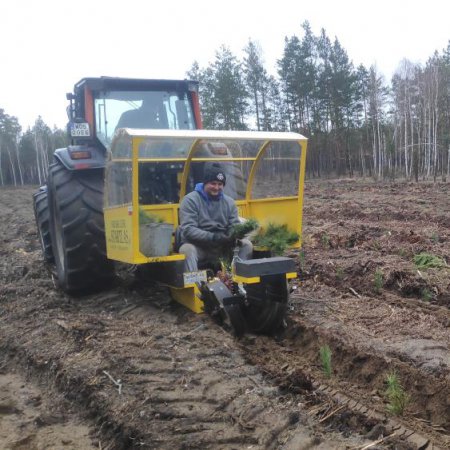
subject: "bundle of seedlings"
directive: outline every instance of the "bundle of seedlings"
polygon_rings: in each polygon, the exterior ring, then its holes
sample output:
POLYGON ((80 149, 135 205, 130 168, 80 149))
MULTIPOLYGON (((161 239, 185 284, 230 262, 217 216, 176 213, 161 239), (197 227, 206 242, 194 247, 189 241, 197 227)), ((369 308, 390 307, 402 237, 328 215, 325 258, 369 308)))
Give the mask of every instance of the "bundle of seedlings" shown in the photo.
POLYGON ((259 228, 259 224, 257 220, 253 219, 249 219, 244 222, 237 224, 234 225, 232 229, 232 234, 235 239, 242 239, 250 234, 259 228))
MULTIPOLYGON (((249 219, 244 222, 235 224, 231 229, 231 234, 236 242, 237 240, 247 238, 252 239, 250 235, 255 231, 259 229, 259 224, 257 220, 253 219, 249 219)), ((237 247, 235 248, 230 248, 222 254, 222 256, 219 261, 221 266, 221 270, 217 274, 217 275, 223 283, 227 284, 226 280, 230 280, 231 284, 231 267, 233 256, 234 250, 235 252, 237 247)))
POLYGON ((142 225, 154 223, 159 224, 157 223, 161 223, 165 222, 161 218, 154 214, 148 212, 141 208, 139 208, 139 221, 140 225, 142 225))
POLYGON ((299 240, 299 236, 296 232, 289 231, 286 224, 281 225, 269 224, 266 230, 262 230, 255 238, 253 241, 255 245, 266 248, 274 255, 282 255, 285 250, 299 240))
MULTIPOLYGON (((220 260, 221 270, 218 271, 216 275, 229 289, 231 289, 232 283, 232 274, 231 276, 232 268, 231 269, 233 256, 235 249, 233 248, 224 249, 222 257, 220 260)), ((241 223, 236 224, 232 226, 231 233, 235 240, 239 240, 246 237, 251 239, 250 235, 254 232, 259 229, 259 224, 257 220, 253 219, 248 219, 241 223)))
POLYGON ((449 268, 444 259, 438 256, 423 252, 418 254, 413 257, 414 264, 420 269, 439 268, 449 268))

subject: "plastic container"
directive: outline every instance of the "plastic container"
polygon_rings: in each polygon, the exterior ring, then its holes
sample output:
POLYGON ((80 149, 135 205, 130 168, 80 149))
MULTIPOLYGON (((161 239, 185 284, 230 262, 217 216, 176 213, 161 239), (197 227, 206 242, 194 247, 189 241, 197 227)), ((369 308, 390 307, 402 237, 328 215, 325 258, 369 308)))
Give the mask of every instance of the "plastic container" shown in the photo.
POLYGON ((172 237, 174 229, 173 224, 165 223, 149 223, 140 225, 140 252, 148 257, 166 256, 170 254, 172 242, 172 237))

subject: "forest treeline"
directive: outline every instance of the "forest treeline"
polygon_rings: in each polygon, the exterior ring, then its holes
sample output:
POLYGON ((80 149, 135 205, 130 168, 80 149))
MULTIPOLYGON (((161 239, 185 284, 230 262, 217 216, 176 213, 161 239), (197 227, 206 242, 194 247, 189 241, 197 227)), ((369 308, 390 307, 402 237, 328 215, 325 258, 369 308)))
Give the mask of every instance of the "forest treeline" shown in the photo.
MULTIPOLYGON (((438 180, 450 180, 450 40, 447 48, 430 56, 424 66, 405 60, 401 61, 389 84, 375 66, 367 68, 362 65, 355 67, 337 38, 332 41, 323 29, 315 36, 308 22, 302 25, 301 36, 285 37, 283 52, 271 72, 278 74, 271 75, 264 63, 263 51, 257 43, 251 40, 245 45, 242 61, 223 45, 216 53, 215 60, 203 68, 195 61, 186 76, 200 81, 200 97, 204 128, 211 129, 285 131, 299 132, 308 138, 307 176, 312 177, 361 176, 377 179, 438 180)), ((33 127, 23 132, 17 118, 9 115, 0 107, 0 184, 39 184, 45 180, 48 163, 54 150, 67 144, 66 130, 50 129, 39 116, 33 127)))

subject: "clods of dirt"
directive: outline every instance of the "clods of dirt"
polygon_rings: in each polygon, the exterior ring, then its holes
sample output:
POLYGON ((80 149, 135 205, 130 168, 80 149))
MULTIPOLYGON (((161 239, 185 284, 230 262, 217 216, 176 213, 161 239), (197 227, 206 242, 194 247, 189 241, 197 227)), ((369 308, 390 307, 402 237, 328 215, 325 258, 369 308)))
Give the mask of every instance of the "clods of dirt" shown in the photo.
POLYGON ((205 315, 195 315, 170 301, 167 290, 135 275, 127 268, 119 267, 116 283, 110 290, 71 298, 55 289, 51 269, 42 262, 31 204, 32 188, 1 190, 0 303, 0 352, 7 365, 6 378, 22 372, 27 389, 35 389, 23 403, 6 394, 0 405, 0 429, 10 418, 31 417, 20 436, 11 428, 7 433, 11 448, 34 448, 46 436, 48 448, 72 448, 69 427, 88 440, 74 448, 161 448, 281 449, 308 448, 415 448, 450 447, 450 399, 449 271, 446 267, 429 269, 416 267, 413 256, 426 252, 450 263, 450 207, 446 186, 437 184, 379 184, 349 180, 318 182, 308 180, 305 188, 303 248, 289 254, 296 259, 300 278, 293 281, 287 328, 274 337, 250 336, 237 340, 205 315), (387 411, 386 377, 395 373, 409 398, 403 413, 393 418, 387 411), (319 350, 329 347, 331 372, 325 373, 319 350), (62 432, 69 437, 59 441, 62 432))

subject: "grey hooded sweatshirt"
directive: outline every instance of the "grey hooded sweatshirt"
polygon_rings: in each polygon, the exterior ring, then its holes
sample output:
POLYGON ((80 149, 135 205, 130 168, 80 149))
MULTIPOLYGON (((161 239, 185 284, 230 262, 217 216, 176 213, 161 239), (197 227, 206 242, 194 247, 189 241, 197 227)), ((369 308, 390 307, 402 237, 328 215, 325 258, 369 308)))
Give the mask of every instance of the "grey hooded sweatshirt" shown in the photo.
POLYGON ((206 247, 212 244, 213 240, 213 234, 219 232, 228 233, 233 225, 239 223, 238 211, 235 203, 233 199, 225 194, 221 193, 218 199, 210 199, 203 190, 203 183, 197 183, 195 190, 184 197, 180 205, 179 213, 181 233, 181 238, 183 243, 190 243, 206 247))

